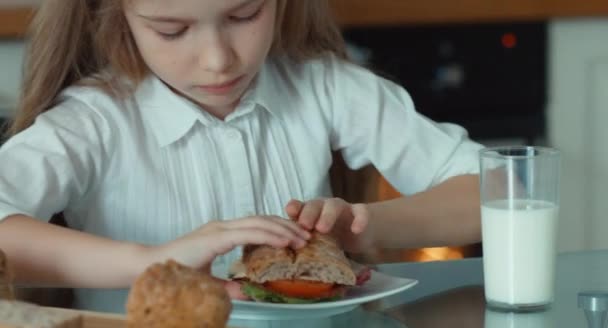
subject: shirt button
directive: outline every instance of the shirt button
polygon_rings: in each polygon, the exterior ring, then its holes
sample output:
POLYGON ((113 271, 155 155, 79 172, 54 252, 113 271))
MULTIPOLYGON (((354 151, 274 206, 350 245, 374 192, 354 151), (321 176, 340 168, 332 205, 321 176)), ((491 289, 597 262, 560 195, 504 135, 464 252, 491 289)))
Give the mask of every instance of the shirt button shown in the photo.
POLYGON ((231 130, 230 130, 226 132, 226 136, 231 139, 237 139, 239 136, 238 132, 231 130))

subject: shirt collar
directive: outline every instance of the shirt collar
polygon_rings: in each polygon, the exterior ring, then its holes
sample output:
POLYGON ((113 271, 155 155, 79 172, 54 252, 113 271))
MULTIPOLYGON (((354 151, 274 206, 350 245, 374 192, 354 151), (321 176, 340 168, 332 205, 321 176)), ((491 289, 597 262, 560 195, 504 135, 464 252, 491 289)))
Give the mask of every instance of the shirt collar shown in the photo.
POLYGON ((135 97, 143 117, 151 126, 152 131, 161 147, 166 146, 178 140, 189 132, 196 122, 199 121, 206 125, 212 125, 215 118, 201 110, 198 106, 187 99, 176 94, 157 77, 152 74, 141 83, 136 92, 135 97))
POLYGON ((136 92, 135 97, 144 118, 151 126, 154 134, 160 146, 164 147, 177 141, 187 134, 198 121, 204 126, 213 126, 223 124, 245 115, 258 108, 262 108, 273 114, 280 108, 277 101, 278 86, 273 77, 273 69, 269 63, 265 63, 260 70, 243 96, 235 111, 226 117, 225 122, 204 111, 196 104, 174 92, 156 76, 152 74, 141 83, 136 92))
POLYGON ((281 110, 280 100, 281 88, 277 82, 275 69, 276 69, 271 60, 267 60, 260 70, 250 86, 248 91, 243 95, 241 102, 242 104, 251 103, 266 110, 271 114, 276 115, 278 110, 281 110))

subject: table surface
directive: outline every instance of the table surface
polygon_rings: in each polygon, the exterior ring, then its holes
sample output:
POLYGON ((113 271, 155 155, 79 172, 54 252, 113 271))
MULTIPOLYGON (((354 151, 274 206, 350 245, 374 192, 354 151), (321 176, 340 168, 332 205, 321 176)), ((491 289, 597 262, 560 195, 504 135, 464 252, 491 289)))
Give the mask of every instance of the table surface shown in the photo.
MULTIPOLYGON (((418 263, 406 263, 382 265, 377 268, 381 271, 393 275, 420 280, 418 285, 397 295, 365 305, 347 313, 328 318, 305 320, 281 321, 255 321, 231 320, 231 325, 239 327, 287 327, 291 328, 306 327, 395 327, 422 328, 446 327, 491 328, 529 328, 570 327, 584 328, 589 326, 584 311, 578 307, 578 294, 587 291, 602 291, 608 293, 608 250, 565 253, 559 255, 557 261, 555 302, 548 310, 529 313, 510 313, 493 311, 487 308, 484 299, 482 260, 478 258, 453 261, 418 263)), ((602 312, 593 312, 592 316, 598 317, 602 312)))

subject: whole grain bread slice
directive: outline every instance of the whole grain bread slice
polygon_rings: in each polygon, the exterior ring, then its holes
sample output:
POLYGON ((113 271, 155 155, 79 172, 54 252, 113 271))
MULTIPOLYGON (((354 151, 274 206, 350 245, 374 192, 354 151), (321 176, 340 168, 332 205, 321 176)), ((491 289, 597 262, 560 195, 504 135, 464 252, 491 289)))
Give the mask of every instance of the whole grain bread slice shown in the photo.
POLYGON ((313 236, 305 247, 295 250, 288 248, 274 248, 266 245, 245 247, 243 255, 243 263, 246 269, 246 276, 250 281, 262 284, 268 281, 298 279, 325 282, 351 286, 356 284, 356 276, 346 256, 333 237, 313 232, 313 236))
POLYGON ((82 319, 80 315, 72 313, 60 311, 55 311, 32 304, 18 301, 6 300, 0 300, 0 327, 23 328, 80 328, 82 325, 82 319))
POLYGON ((298 251, 294 265, 297 269, 294 278, 298 279, 319 281, 327 283, 333 283, 351 286, 356 284, 356 276, 351 266, 349 261, 334 239, 326 235, 315 234, 307 246, 298 251))
POLYGON ((245 265, 246 275, 250 280, 258 283, 262 283, 273 280, 288 279, 296 274, 297 268, 293 265, 295 261, 295 253, 290 248, 276 248, 265 246, 245 246, 243 254, 243 264, 245 265))

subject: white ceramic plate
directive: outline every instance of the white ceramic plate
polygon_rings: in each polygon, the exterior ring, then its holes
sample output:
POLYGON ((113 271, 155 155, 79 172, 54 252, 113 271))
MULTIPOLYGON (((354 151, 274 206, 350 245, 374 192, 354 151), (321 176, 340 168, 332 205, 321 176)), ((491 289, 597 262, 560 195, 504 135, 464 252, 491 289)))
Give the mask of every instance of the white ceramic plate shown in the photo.
POLYGON ((393 295, 412 287, 419 282, 416 280, 390 276, 376 271, 372 271, 372 275, 370 280, 360 287, 354 287, 349 289, 344 299, 338 301, 309 304, 289 304, 261 303, 250 301, 245 301, 233 300, 233 310, 231 314, 231 319, 252 320, 282 320, 303 319, 327 317, 350 311, 354 309, 361 304, 369 302, 393 295))

